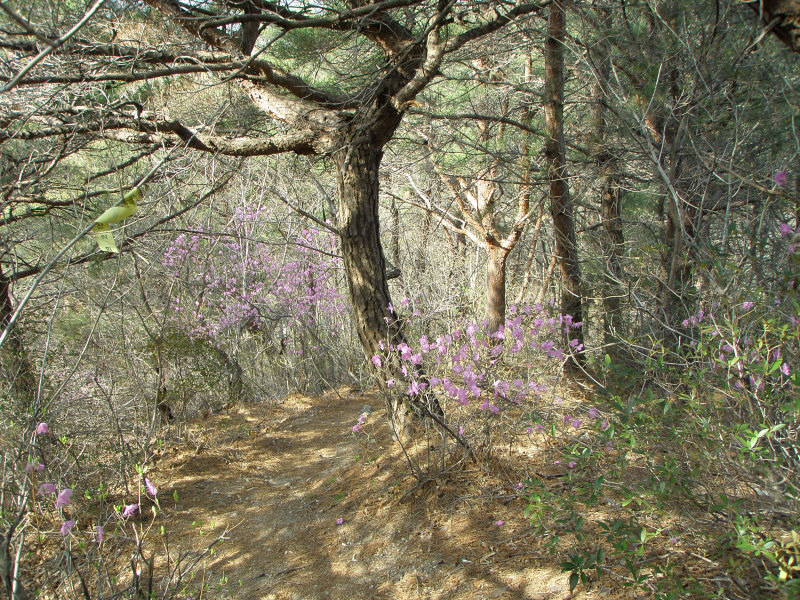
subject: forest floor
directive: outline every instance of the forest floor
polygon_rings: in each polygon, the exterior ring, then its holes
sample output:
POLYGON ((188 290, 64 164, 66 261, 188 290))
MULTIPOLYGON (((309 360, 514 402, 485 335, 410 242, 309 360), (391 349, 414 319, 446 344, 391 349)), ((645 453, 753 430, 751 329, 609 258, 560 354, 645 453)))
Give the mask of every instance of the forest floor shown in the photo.
MULTIPOLYGON (((165 524, 172 548, 199 550, 224 537, 201 563, 183 597, 270 600, 389 598, 394 599, 493 599, 541 600, 570 598, 567 574, 561 572, 558 559, 544 551, 523 511, 526 503, 518 490, 519 476, 531 465, 478 466, 468 462, 422 485, 415 480, 400 446, 391 437, 384 408, 376 397, 344 389, 313 398, 295 394, 274 405, 245 405, 192 423, 182 444, 166 445, 149 477, 159 483, 162 513, 159 520, 165 524), (374 409, 357 435, 351 432, 366 404, 374 409)), ((603 585, 577 589, 574 598, 635 598, 628 589, 619 596, 603 585)))

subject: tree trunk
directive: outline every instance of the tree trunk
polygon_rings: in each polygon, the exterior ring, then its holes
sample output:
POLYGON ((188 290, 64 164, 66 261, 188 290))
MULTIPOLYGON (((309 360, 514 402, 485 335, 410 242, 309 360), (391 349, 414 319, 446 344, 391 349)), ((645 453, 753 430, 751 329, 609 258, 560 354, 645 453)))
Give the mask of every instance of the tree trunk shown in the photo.
MULTIPOLYGON (((37 387, 36 378, 27 357, 18 324, 9 334, 0 350, 0 378, 13 402, 13 410, 20 415, 27 414, 33 406, 37 387)), ((10 293, 10 281, 4 275, 0 266, 0 332, 7 328, 14 311, 10 293)))
MULTIPOLYGON (((566 28, 564 7, 556 1, 549 6, 548 23, 548 33, 545 44, 545 117, 547 136, 545 152, 550 191, 551 213, 554 225, 556 249, 561 273, 561 297, 562 314, 571 316, 574 323, 583 323, 581 291, 581 279, 574 228, 573 209, 566 177, 566 164, 563 128, 563 63, 563 44, 566 28)), ((574 330, 574 336, 583 344, 583 327, 574 330)), ((573 367, 578 366, 573 361, 582 362, 582 354, 577 354, 570 362, 573 367)))
POLYGON ((746 4, 761 17, 762 24, 766 27, 765 31, 769 31, 777 37, 792 51, 800 53, 800 0, 761 0, 757 2, 747 2, 746 4))
MULTIPOLYGON (((621 257, 624 250, 624 239, 621 220, 621 203, 622 195, 619 184, 617 157, 607 148, 606 107, 604 86, 608 80, 610 73, 608 50, 606 40, 601 38, 594 46, 597 50, 596 62, 598 74, 592 85, 591 139, 590 148, 597 165, 600 184, 600 219, 607 236, 603 244, 605 251, 605 274, 607 282, 601 289, 603 304, 604 342, 611 350, 619 338, 623 324, 620 297, 623 291, 621 284, 623 276, 621 257)), ((612 13, 608 8, 597 6, 597 11, 601 37, 613 27, 612 13)))
MULTIPOLYGON (((624 246, 624 239, 621 224, 620 212, 621 208, 621 192, 614 172, 604 174, 601 183, 601 219, 608 238, 606 254, 606 267, 610 284, 606 286, 602 293, 603 297, 605 329, 604 334, 606 344, 613 344, 620 337, 620 329, 623 323, 620 304, 621 284, 623 273, 620 259, 624 246)), ((603 168, 613 170, 616 166, 605 164, 603 168)))
POLYGON ((489 333, 492 334, 499 330, 505 321, 506 299, 506 261, 509 251, 501 247, 488 245, 487 250, 488 260, 486 270, 487 275, 486 308, 485 314, 489 333))
POLYGON ((392 222, 391 237, 391 247, 392 257, 391 259, 395 267, 400 268, 400 217, 399 210, 393 198, 391 205, 390 212, 392 222))
POLYGON ((378 196, 379 190, 379 169, 382 153, 380 146, 374 143, 362 143, 358 145, 351 145, 334 155, 339 195, 338 225, 341 236, 342 254, 356 329, 365 352, 380 354, 379 341, 397 343, 401 334, 397 315, 391 306, 391 300, 385 273, 385 258, 379 236, 378 196))
MULTIPOLYGON (((382 154, 382 142, 365 133, 361 135, 332 156, 336 167, 339 196, 338 226, 341 237, 341 248, 355 327, 365 353, 369 356, 386 354, 379 346, 382 341, 387 348, 394 348, 405 340, 400 319, 392 306, 385 269, 385 258, 380 239, 379 214, 379 171, 382 154)), ((441 415, 442 411, 434 397, 412 397, 406 394, 390 394, 390 422, 401 439, 412 438, 414 420, 430 413, 441 415)), ((406 378, 401 374, 399 357, 393 355, 381 368, 384 376, 402 381, 406 378)), ((414 375, 419 378, 425 375, 418 371, 414 375)))

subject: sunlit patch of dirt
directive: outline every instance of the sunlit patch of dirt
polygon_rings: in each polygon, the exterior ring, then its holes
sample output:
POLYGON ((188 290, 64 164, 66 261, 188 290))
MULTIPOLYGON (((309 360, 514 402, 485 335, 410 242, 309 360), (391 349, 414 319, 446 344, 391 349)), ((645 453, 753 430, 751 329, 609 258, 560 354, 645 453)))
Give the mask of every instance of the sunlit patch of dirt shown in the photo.
POLYGON ((199 550, 223 536, 185 593, 197 598, 203 586, 208 597, 281 600, 328 598, 470 599, 499 598, 540 600, 570 598, 566 577, 551 556, 541 554, 523 512, 524 504, 513 484, 469 462, 440 478, 418 485, 399 446, 391 437, 384 410, 376 397, 341 390, 316 398, 295 395, 274 406, 248 405, 192 424, 190 442, 165 451, 152 474, 160 482, 165 524, 173 550, 199 550), (374 409, 357 435, 351 431, 366 404, 374 409))

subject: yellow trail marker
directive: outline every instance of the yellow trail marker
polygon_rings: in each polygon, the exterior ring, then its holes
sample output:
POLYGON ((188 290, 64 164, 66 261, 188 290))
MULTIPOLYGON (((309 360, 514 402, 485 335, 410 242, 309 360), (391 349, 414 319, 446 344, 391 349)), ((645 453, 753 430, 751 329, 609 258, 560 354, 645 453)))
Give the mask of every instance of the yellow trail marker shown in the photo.
POLYGON ((92 232, 98 244, 100 250, 108 252, 120 253, 114 241, 109 225, 119 222, 133 214, 137 208, 137 203, 141 198, 141 194, 138 187, 130 191, 124 196, 122 204, 108 209, 99 217, 95 221, 95 225, 92 232))

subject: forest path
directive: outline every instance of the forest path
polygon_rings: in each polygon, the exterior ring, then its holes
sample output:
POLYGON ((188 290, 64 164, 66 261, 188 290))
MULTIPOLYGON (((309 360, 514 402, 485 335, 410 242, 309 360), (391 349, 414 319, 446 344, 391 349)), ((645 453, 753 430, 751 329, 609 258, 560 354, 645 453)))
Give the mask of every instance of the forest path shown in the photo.
POLYGON ((523 515, 524 501, 517 497, 514 483, 470 466, 417 489, 398 445, 391 440, 383 408, 377 398, 343 391, 314 398, 294 395, 274 405, 247 405, 195 422, 189 428, 185 443, 165 449, 151 476, 159 482, 165 526, 175 555, 178 550, 201 549, 221 535, 225 535, 187 589, 186 597, 286 600, 383 598, 390 599, 491 599, 545 600, 569 598, 567 578, 549 556, 533 555, 532 530, 523 515), (374 408, 357 436, 351 431, 365 405, 374 408), (208 585, 201 596, 199 583, 208 585))

